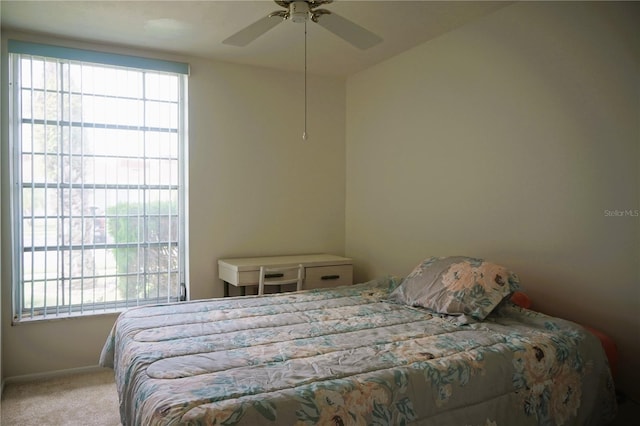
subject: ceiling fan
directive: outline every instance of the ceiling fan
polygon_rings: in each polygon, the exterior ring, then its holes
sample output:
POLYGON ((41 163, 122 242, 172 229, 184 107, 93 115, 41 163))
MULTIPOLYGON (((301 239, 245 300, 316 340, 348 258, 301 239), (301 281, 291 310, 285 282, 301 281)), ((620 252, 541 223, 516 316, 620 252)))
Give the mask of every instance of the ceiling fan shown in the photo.
POLYGON ((298 23, 305 23, 310 20, 320 25, 360 49, 367 49, 381 42, 382 38, 349 20, 326 9, 319 9, 320 6, 334 2, 331 0, 274 0, 276 4, 287 10, 278 10, 273 12, 241 30, 224 40, 224 44, 236 46, 245 46, 283 21, 288 20, 298 23))

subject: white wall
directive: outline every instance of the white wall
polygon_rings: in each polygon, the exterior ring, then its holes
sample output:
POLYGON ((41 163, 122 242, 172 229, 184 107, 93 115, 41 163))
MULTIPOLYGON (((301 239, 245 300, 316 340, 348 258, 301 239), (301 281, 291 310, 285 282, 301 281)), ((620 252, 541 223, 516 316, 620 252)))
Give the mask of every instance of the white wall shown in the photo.
MULTIPOLYGON (((341 255, 344 250, 345 168, 345 87, 342 79, 309 76, 309 141, 302 142, 303 75, 190 58, 151 54, 155 57, 185 61, 191 64, 189 84, 189 171, 190 187, 189 218, 191 299, 223 296, 222 282, 217 279, 217 259, 222 257, 327 252, 341 255)), ((114 315, 31 323, 11 327, 10 257, 2 256, 2 327, 4 378, 97 365, 100 350, 115 319, 114 315)), ((149 53, 18 34, 21 39, 130 54, 150 55, 149 53)), ((2 164, 2 235, 9 236, 8 171, 2 164)), ((2 154, 6 162, 7 136, 2 132, 2 154)), ((10 252, 8 237, 2 240, 3 253, 10 252)), ((12 34, 2 34, 3 54, 6 55, 6 38, 12 34)))
MULTIPOLYGON (((1 414, 1 400, 4 387, 4 378, 2 366, 2 317, 2 286, 0 285, 0 416, 1 414)), ((7 100, 2 96, 4 90, 0 89, 0 118, 2 117, 2 113, 7 109, 7 100)), ((0 242, 0 284, 2 283, 2 264, 3 260, 2 253, 2 245, 0 242)), ((0 182, 2 182, 3 171, 2 150, 0 150, 0 182)), ((4 140, 5 136, 7 133, 6 126, 2 126, 2 130, 0 130, 0 140, 4 140)), ((6 87, 4 75, 0 80, 0 87, 6 87)), ((0 226, 0 241, 3 241, 2 234, 2 226, 0 226)), ((2 222, 2 209, 0 209, 0 225, 2 222)))
POLYGON ((639 183, 640 108, 639 41, 637 4, 613 4, 528 2, 515 4, 353 76, 347 80, 347 172, 346 255, 355 258, 356 282, 386 274, 406 275, 424 256, 464 254, 481 257, 509 266, 521 276, 523 286, 532 297, 536 309, 604 330, 616 340, 620 350, 619 386, 640 399, 640 326, 639 217, 607 217, 605 210, 640 210, 639 183))
POLYGON ((315 77, 309 77, 308 141, 302 141, 303 121, 303 80, 301 75, 228 64, 201 62, 193 60, 190 82, 190 114, 191 120, 190 185, 191 269, 192 295, 196 298, 222 296, 222 283, 217 281, 216 259, 226 257, 328 252, 340 255, 344 253, 345 163, 344 139, 345 131, 345 88, 343 80, 315 77))

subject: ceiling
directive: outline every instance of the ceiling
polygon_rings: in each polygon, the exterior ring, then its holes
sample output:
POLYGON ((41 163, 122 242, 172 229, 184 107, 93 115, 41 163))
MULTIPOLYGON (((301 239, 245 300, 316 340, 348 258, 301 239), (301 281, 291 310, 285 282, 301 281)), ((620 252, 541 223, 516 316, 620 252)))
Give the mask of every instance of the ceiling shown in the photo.
MULTIPOLYGON (((302 71, 304 67, 304 25, 284 21, 245 47, 237 47, 221 44, 224 39, 275 10, 284 10, 270 0, 252 1, 191 1, 185 0, 159 1, 47 1, 1 0, 0 5, 2 30, 23 31, 93 42, 146 49, 292 71, 302 71)), ((351 20, 382 37, 383 42, 367 50, 359 50, 313 22, 307 25, 308 72, 317 74, 347 76, 360 71, 410 48, 481 17, 509 4, 503 1, 407 1, 338 0, 322 7, 351 20)))

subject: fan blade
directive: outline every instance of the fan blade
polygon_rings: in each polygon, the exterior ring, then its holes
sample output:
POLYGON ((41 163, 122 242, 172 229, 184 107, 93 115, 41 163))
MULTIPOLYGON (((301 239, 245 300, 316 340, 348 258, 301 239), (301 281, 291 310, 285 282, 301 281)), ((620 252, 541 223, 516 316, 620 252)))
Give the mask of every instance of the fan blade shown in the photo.
POLYGON ((222 41, 223 44, 226 44, 241 47, 245 46, 283 21, 284 17, 279 14, 275 13, 264 17, 222 41))
POLYGON ((318 16, 316 22, 328 30, 342 38, 353 45, 361 49, 367 49, 381 42, 382 38, 351 21, 343 17, 332 12, 328 13, 324 13, 318 16))

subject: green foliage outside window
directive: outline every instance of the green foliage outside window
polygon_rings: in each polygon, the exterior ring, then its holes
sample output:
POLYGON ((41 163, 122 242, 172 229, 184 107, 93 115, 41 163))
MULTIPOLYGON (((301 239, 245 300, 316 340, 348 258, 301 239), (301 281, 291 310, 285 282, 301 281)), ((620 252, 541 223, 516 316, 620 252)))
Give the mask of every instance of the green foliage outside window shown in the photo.
POLYGON ((111 249, 116 260, 118 276, 118 290, 121 297, 128 299, 166 297, 172 288, 179 285, 178 279, 179 255, 177 243, 179 227, 176 202, 126 203, 117 204, 107 209, 107 228, 111 241, 117 245, 111 249))

